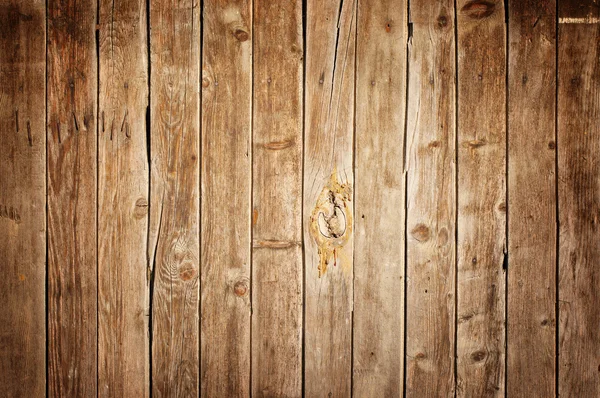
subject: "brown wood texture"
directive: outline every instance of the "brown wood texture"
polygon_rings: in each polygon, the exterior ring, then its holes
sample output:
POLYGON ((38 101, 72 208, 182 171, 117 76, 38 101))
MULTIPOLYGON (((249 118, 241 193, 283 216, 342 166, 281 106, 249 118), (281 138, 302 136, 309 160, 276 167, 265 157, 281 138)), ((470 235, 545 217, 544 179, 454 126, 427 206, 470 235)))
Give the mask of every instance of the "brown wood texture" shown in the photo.
POLYGON ((2 303, 0 310, 0 396, 13 397, 33 397, 44 396, 46 389, 46 335, 45 312, 46 273, 45 269, 46 247, 46 210, 45 89, 46 63, 45 54, 46 10, 44 1, 3 1, 0 5, 0 267, 2 274, 0 281, 0 296, 2 303))
POLYGON ((97 396, 97 172, 97 81, 96 26, 97 1, 79 2, 72 0, 49 0, 47 6, 47 171, 48 245, 47 249, 48 319, 48 392, 50 396, 97 396))
POLYGON ((201 395, 208 397, 222 397, 248 396, 250 387, 250 319, 251 214, 252 70, 252 0, 211 0, 204 2, 203 33, 202 114, 201 279, 202 300, 201 305, 201 395))
POLYGON ((552 1, 510 1, 508 20, 509 45, 508 50, 508 226, 507 343, 507 396, 547 397, 555 396, 556 330, 556 254, 557 229, 555 108, 556 104, 556 3, 552 1))
POLYGON ((298 0, 277 0, 268 2, 258 1, 254 4, 253 35, 254 39, 253 68, 253 146, 252 285, 252 395, 259 397, 299 397, 302 392, 303 264, 302 251, 302 109, 303 43, 302 2, 298 0))
POLYGON ((418 397, 454 397, 455 343, 455 296, 456 178, 455 158, 456 122, 454 1, 410 2, 410 15, 413 31, 409 44, 409 59, 407 133, 407 266, 406 395, 418 397))
POLYGON ((457 66, 458 86, 457 123, 458 159, 457 268, 457 397, 504 397, 505 381, 505 295, 506 208, 506 40, 504 6, 502 1, 457 1, 457 66))
POLYGON ((407 49, 408 32, 407 3, 403 1, 358 0, 356 72, 355 205, 353 361, 353 395, 363 397, 400 396, 403 391, 404 356, 405 240, 405 199, 404 144, 406 111, 407 49))
POLYGON ((598 156, 600 145, 600 46, 600 10, 594 1, 566 1, 559 10, 558 53, 558 96, 557 121, 559 227, 559 348, 558 388, 560 396, 598 396, 600 392, 600 337, 598 333, 600 292, 600 269, 597 262, 600 255, 598 223, 598 212, 600 208, 600 162, 598 156))
POLYGON ((199 395, 199 264, 200 118, 200 5, 197 0, 171 1, 151 0, 150 5, 150 86, 151 170, 149 260, 152 271, 151 283, 152 329, 152 396, 157 397, 183 397, 199 395))
POLYGON ((305 100, 304 169, 304 196, 305 302, 305 394, 310 397, 323 396, 350 396, 352 375, 353 247, 353 165, 356 11, 356 1, 349 0, 329 1, 312 0, 307 2, 305 100))
POLYGON ((146 3, 142 0, 132 0, 117 2, 102 0, 99 5, 99 55, 98 184, 98 395, 104 397, 147 397, 149 393, 149 369, 148 302, 149 284, 147 268, 148 213, 149 205, 149 162, 147 148, 146 114, 148 105, 148 71, 146 3))

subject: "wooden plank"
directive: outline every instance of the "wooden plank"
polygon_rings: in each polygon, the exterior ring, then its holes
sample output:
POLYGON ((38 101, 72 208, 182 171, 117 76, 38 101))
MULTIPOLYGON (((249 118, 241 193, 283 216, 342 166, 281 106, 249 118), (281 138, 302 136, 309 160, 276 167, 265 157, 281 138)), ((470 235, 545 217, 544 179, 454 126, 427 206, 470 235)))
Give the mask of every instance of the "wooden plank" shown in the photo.
POLYGON ((455 339, 455 276, 456 198, 455 60, 454 1, 445 0, 436 3, 410 2, 410 12, 413 34, 409 42, 409 61, 407 133, 407 290, 406 395, 420 397, 449 397, 454 395, 455 339))
POLYGON ((44 396, 46 392, 46 343, 45 306, 46 210, 45 90, 46 84, 46 9, 44 1, 29 0, 25 1, 3 1, 0 7, 0 135, 0 253, 2 277, 0 281, 2 304, 0 311, 0 375, 1 395, 9 397, 35 397, 44 396))
POLYGON ((600 209, 600 163, 597 158, 600 147, 600 37, 600 23, 583 23, 576 18, 599 19, 600 10, 594 1, 561 1, 559 5, 559 21, 571 21, 559 24, 558 49, 558 137, 559 245, 559 369, 559 396, 600 396, 600 336, 598 332, 600 317, 598 306, 600 299, 600 269, 598 259, 600 255, 598 223, 598 213, 600 209))
POLYGON ((305 275, 305 396, 351 396, 353 281, 353 153, 356 19, 356 1, 342 0, 331 1, 309 0, 307 4, 305 98, 304 171, 304 237, 306 270, 305 275))
POLYGON ((302 0, 275 0, 270 2, 257 1, 254 5, 254 34, 253 173, 253 185, 252 316, 252 395, 259 397, 283 396, 288 397, 302 396, 302 313, 303 275, 301 239, 302 233, 302 67, 303 59, 302 0))
POLYGON ((118 2, 102 0, 99 6, 99 76, 98 197, 98 370, 99 397, 147 397, 149 393, 148 285, 146 265, 149 193, 149 161, 147 157, 146 114, 148 103, 147 6, 143 0, 130 0, 118 2))
POLYGON ((376 0, 358 0, 356 88, 355 198, 354 322, 353 369, 353 395, 359 397, 401 396, 404 388, 404 320, 405 186, 404 161, 408 25, 407 17, 408 1, 376 0))
POLYGON ((96 1, 80 2, 73 0, 48 0, 47 106, 48 262, 48 390, 49 396, 97 396, 97 159, 97 67, 95 31, 97 7, 96 1))
POLYGON ((152 269, 151 307, 152 311, 152 395, 156 397, 187 396, 198 396, 199 384, 199 179, 200 104, 199 100, 200 80, 200 4, 195 0, 151 0, 150 6, 151 80, 150 91, 151 155, 151 183, 149 257, 152 269))
POLYGON ((508 174, 508 274, 507 297, 508 302, 507 357, 507 396, 546 397, 555 396, 556 330, 556 241, 557 237, 556 218, 556 142, 555 131, 556 79, 556 5, 554 1, 536 0, 526 1, 512 0, 509 5, 509 31, 508 174))
POLYGON ((252 2, 248 0, 205 0, 204 5, 203 30, 202 133, 201 276, 202 308, 201 325, 201 395, 208 397, 223 397, 249 396, 250 380, 250 319, 251 183, 252 70, 252 2))
POLYGON ((505 275, 506 215, 506 100, 506 41, 504 7, 502 1, 470 1, 462 0, 457 2, 458 96, 458 171, 457 260, 457 395, 461 397, 504 396, 505 382, 505 275))

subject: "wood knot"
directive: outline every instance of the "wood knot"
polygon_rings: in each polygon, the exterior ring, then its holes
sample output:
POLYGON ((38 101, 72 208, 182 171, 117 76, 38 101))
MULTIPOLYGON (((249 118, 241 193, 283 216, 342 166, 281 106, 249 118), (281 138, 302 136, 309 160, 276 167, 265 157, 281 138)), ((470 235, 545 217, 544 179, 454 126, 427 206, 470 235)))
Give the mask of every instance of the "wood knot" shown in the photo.
POLYGON ((554 141, 550 141, 548 144, 548 149, 553 150, 556 148, 556 145, 554 141))
POLYGON ((475 0, 467 3, 461 8, 461 12, 473 19, 482 19, 487 17, 493 14, 495 10, 495 3, 488 1, 475 0))
POLYGON ((472 149, 476 149, 486 145, 487 143, 485 139, 480 140, 478 139, 474 139, 476 140, 471 140, 464 143, 463 146, 468 147, 472 149))
POLYGON ((440 141, 434 140, 436 141, 431 141, 428 145, 429 148, 437 148, 441 146, 441 145, 440 141))
POLYGON ((419 360, 422 359, 426 358, 426 354, 422 352, 420 352, 416 354, 415 358, 419 360))
POLYGON ((248 287, 246 281, 240 281, 236 282, 233 288, 234 292, 238 297, 242 297, 246 295, 248 291, 248 287))
POLYGON ((180 269, 179 275, 180 279, 184 281, 188 281, 195 277, 196 274, 196 270, 190 266, 186 267, 182 267, 182 269, 180 269))
POLYGON ((203 77, 202 80, 202 87, 204 88, 208 88, 210 85, 210 81, 207 77, 203 77))
POLYGON ((247 41, 249 39, 249 35, 248 32, 242 29, 239 28, 234 31, 234 35, 235 37, 238 41, 243 42, 247 41))
POLYGON ((475 362, 479 362, 483 361, 486 357, 486 353, 485 352, 480 350, 481 351, 476 351, 471 354, 471 359, 475 362))
POLYGON ((503 202, 498 205, 498 210, 501 212, 506 212, 507 210, 507 208, 506 203, 503 202))
POLYGON ((438 28, 445 28, 447 25, 448 27, 448 18, 444 15, 440 15, 437 19, 437 24, 438 28))
POLYGON ((135 203, 134 216, 137 220, 146 216, 148 212, 148 202, 146 198, 138 198, 135 203))
POLYGON ((386 32, 389 32, 387 33, 391 32, 391 28, 392 28, 391 22, 388 22, 385 27, 386 32))
POLYGON ((411 230, 411 234, 417 241, 421 242, 425 242, 429 240, 430 236, 430 230, 426 225, 422 224, 418 224, 411 230))

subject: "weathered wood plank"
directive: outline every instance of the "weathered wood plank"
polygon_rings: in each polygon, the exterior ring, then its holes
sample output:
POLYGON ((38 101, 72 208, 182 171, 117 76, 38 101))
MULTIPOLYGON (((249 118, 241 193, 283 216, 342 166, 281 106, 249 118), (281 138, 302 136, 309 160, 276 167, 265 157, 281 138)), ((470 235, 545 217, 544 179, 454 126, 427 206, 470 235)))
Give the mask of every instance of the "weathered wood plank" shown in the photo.
POLYGON ((555 1, 537 0, 524 1, 514 0, 509 3, 509 33, 508 172, 508 271, 507 388, 508 396, 537 397, 550 397, 555 395, 556 331, 556 244, 557 234, 555 157, 556 153, 555 120, 556 90, 556 5, 555 1))
POLYGON ((258 1, 254 4, 254 35, 253 182, 252 319, 252 394, 257 397, 285 396, 296 397, 301 395, 302 375, 302 277, 303 273, 301 244, 302 230, 302 62, 303 52, 302 19, 302 0, 277 0, 268 2, 258 1))
POLYGON ((455 339, 455 244, 456 230, 455 226, 456 202, 455 60, 454 1, 445 0, 437 2, 410 2, 410 12, 413 34, 409 42, 409 60, 407 134, 407 298, 406 364, 407 368, 406 396, 427 397, 450 397, 454 395, 455 339))
POLYGON ((249 397, 250 381, 250 319, 251 183, 252 71, 252 0, 206 0, 204 4, 203 32, 202 125, 201 282, 202 301, 201 307, 201 396, 249 397))
POLYGON ((458 149, 457 282, 457 396, 462 397, 504 396, 505 382, 505 293, 506 195, 506 34, 503 1, 473 1, 461 0, 457 2, 458 95, 458 149))
POLYGON ((323 1, 310 0, 307 4, 305 97, 304 186, 304 237, 306 270, 305 275, 305 396, 351 396, 353 272, 353 153, 356 20, 356 1, 348 0, 323 1))
POLYGON ((353 395, 359 397, 401 396, 403 390, 404 336, 404 307, 405 185, 404 162, 408 25, 407 17, 408 1, 376 0, 358 0, 356 101, 355 187, 354 334, 353 395))
POLYGON ((152 295, 151 299, 152 317, 152 395, 156 397, 197 396, 199 388, 199 181, 200 101, 200 5, 197 0, 171 1, 150 0, 151 83, 150 88, 151 158, 151 185, 149 259, 152 270, 152 295))
POLYGON ((149 160, 147 154, 146 114, 148 102, 147 6, 144 0, 130 0, 117 2, 101 0, 99 10, 99 95, 98 156, 98 391, 101 397, 147 397, 149 393, 149 375, 148 302, 147 253, 149 174, 149 160))
POLYGON ((0 395, 8 397, 40 397, 46 394, 46 343, 45 306, 46 210, 45 90, 46 84, 46 12, 45 1, 28 0, 24 1, 3 1, 0 5, 0 101, 0 269, 0 295, 2 299, 0 310, 0 395))
POLYGON ((600 336, 598 329, 600 314, 597 307, 600 300, 600 252, 597 214, 600 210, 600 164, 598 154, 600 147, 600 47, 600 9, 594 1, 559 1, 559 21, 571 21, 559 24, 558 53, 558 138, 559 242, 559 396, 591 397, 600 395, 600 336), (587 23, 594 19, 597 23, 587 23), (585 17, 585 22, 578 19, 585 17))
POLYGON ((97 112, 97 66, 95 33, 97 1, 79 2, 72 0, 48 0, 47 93, 48 273, 48 391, 50 396, 97 396, 97 134, 96 128, 97 112))

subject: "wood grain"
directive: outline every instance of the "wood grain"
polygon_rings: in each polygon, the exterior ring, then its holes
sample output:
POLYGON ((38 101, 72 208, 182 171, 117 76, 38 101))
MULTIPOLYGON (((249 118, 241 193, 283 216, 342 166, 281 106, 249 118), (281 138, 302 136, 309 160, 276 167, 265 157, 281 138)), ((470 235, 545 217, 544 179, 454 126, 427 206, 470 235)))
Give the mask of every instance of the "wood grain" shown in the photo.
MULTIPOLYGON (((598 396, 600 392, 600 336, 597 331, 600 318, 597 305, 600 300, 600 270, 598 260, 600 256, 598 221, 598 213, 600 209, 600 164, 598 153, 600 146, 600 48, 600 23, 589 23, 576 20, 572 23, 560 23, 558 34, 558 155, 559 246, 559 396, 598 396)), ((559 18, 600 17, 600 10, 593 1, 567 1, 560 3, 559 18), (588 6, 585 11, 578 8, 588 6)))
POLYGON ((99 5, 99 104, 98 149, 98 392, 101 397, 147 397, 149 393, 149 372, 148 303, 149 283, 147 275, 147 245, 149 196, 149 160, 147 154, 146 114, 148 103, 148 70, 146 2, 141 0, 120 1, 102 0, 99 5))
POLYGON ((27 0, 23 1, 3 1, 0 5, 0 112, 0 270, 0 296, 2 300, 0 311, 0 397, 42 397, 46 391, 46 341, 45 308, 46 276, 45 270, 46 244, 46 161, 45 140, 46 10, 44 1, 27 0))
POLYGON ((201 321, 201 396, 249 397, 250 381, 250 304, 251 198, 252 56, 252 0, 209 0, 204 2, 203 34, 202 119, 201 273, 202 310, 201 321))
POLYGON ((458 203, 457 226, 457 397, 504 397, 505 381, 505 264, 506 236, 506 42, 504 6, 502 1, 462 1, 457 2, 458 104, 458 203))
POLYGON ((548 397, 555 395, 556 329, 556 241, 557 237, 556 192, 556 148, 555 125, 556 87, 556 4, 552 1, 511 1, 508 8, 509 55, 508 148, 508 274, 507 297, 508 302, 507 357, 507 396, 548 397))
POLYGON ((199 185, 200 123, 200 5, 196 0, 170 1, 151 0, 150 7, 151 78, 150 107, 151 139, 151 183, 149 257, 152 274, 151 302, 152 312, 152 396, 157 397, 183 397, 199 395, 199 185))
POLYGON ((454 2, 445 0, 437 2, 410 2, 410 12, 413 34, 409 42, 408 112, 407 119, 407 270, 406 357, 407 375, 406 395, 418 397, 454 397, 455 312, 456 190, 455 61, 454 2))
POLYGON ((404 357, 405 213, 405 184, 404 161, 406 106, 407 46, 407 1, 359 0, 357 26, 355 183, 354 311, 353 368, 353 395, 359 397, 401 396, 403 390, 404 357))
POLYGON ((72 0, 48 0, 47 93, 47 124, 48 254, 48 395, 53 396, 97 396, 97 129, 97 61, 95 33, 97 1, 79 2, 72 0))
POLYGON ((305 282, 305 396, 351 396, 353 281, 353 165, 356 1, 347 0, 331 1, 312 0, 307 3, 305 98, 304 171, 304 206, 305 282))
POLYGON ((254 14, 253 169, 253 194, 252 307, 252 395, 258 397, 300 397, 302 392, 302 343, 303 269, 301 244, 302 232, 302 74, 303 69, 302 0, 275 0, 270 2, 257 1, 254 5, 254 14))

